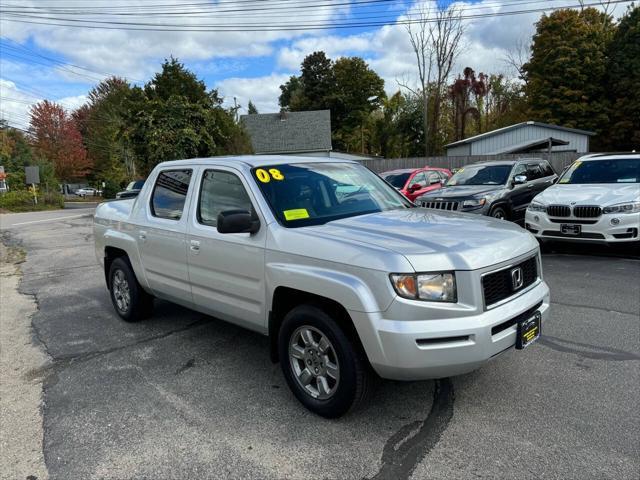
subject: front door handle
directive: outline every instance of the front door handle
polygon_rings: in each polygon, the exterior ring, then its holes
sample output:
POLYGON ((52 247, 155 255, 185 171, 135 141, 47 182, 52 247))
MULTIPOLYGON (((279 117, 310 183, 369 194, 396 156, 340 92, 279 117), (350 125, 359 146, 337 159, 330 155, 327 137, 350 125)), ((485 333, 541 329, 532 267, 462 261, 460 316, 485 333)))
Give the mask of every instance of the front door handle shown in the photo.
POLYGON ((147 236, 147 232, 145 231, 140 231, 139 234, 139 239, 144 242, 145 241, 146 241, 147 236))
POLYGON ((196 254, 200 251, 200 241, 192 240, 190 242, 190 250, 196 254))

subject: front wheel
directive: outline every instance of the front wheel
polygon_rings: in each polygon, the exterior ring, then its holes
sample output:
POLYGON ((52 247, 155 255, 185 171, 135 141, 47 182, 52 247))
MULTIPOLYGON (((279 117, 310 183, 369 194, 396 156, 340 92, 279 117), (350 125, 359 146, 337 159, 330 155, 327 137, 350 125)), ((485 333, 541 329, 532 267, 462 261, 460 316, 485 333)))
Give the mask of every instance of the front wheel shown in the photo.
POLYGON ((491 211, 490 216, 502 220, 507 220, 507 214, 506 210, 502 207, 496 207, 491 211))
POLYGON ((134 322, 142 319, 148 317, 151 313, 153 306, 153 297, 146 292, 139 284, 131 267, 128 261, 122 258, 116 258, 111 264, 109 272, 109 287, 112 303, 116 311, 121 318, 128 322, 134 322))
POLYGON ((372 378, 370 368, 363 352, 359 345, 354 345, 339 325, 323 310, 314 306, 304 305, 295 308, 287 314, 279 331, 278 344, 281 367, 288 385, 299 401, 308 409, 326 418, 336 418, 342 416, 362 401, 369 390, 372 378))

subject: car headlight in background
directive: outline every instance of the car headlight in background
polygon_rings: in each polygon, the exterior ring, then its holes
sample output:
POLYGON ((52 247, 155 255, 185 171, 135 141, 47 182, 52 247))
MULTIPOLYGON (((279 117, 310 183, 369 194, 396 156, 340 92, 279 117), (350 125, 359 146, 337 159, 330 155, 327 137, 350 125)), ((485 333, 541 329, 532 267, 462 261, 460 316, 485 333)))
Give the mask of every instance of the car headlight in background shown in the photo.
POLYGON ((541 212, 546 212, 547 209, 546 205, 537 202, 533 202, 528 206, 528 210, 532 211, 541 212))
POLYGON ((485 205, 487 199, 483 197, 483 198, 464 200, 463 203, 463 208, 467 208, 474 207, 476 208, 485 205))
POLYGON ((614 213, 619 214, 625 214, 636 213, 640 212, 640 202, 630 202, 626 203, 623 203, 605 207, 603 209, 603 213, 608 214, 614 213))
POLYGON ((410 299, 415 299, 427 301, 456 303, 457 298, 455 275, 452 271, 451 273, 400 274, 391 274, 390 278, 396 292, 402 297, 410 299))

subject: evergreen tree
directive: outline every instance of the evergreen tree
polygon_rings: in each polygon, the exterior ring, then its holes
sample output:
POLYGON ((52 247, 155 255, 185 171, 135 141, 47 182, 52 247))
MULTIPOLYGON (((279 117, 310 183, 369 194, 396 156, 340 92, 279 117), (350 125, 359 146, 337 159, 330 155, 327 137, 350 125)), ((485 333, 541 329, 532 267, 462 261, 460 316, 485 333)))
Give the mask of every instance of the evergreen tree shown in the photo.
POLYGON ((592 8, 587 8, 581 11, 571 10, 559 10, 549 15, 544 15, 538 22, 536 32, 533 37, 531 60, 523 66, 526 77, 526 90, 532 119, 564 126, 596 131, 600 135, 594 143, 596 147, 609 122, 607 93, 605 84, 608 46, 613 30, 613 26, 610 17, 592 8))

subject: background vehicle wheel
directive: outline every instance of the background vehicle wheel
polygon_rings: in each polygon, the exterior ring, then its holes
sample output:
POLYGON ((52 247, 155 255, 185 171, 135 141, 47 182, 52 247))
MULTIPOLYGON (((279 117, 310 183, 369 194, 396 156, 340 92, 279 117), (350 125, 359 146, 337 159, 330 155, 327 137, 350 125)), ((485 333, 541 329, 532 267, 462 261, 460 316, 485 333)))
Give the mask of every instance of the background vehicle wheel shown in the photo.
POLYGON ((280 363, 286 380, 293 393, 306 408, 326 418, 338 418, 356 406, 366 397, 372 382, 372 373, 361 347, 353 343, 338 324, 324 311, 314 306, 304 305, 295 308, 286 315, 279 332, 278 341, 280 363))
POLYGON ((504 220, 508 220, 508 216, 506 210, 502 207, 495 207, 495 208, 491 210, 490 216, 491 216, 498 219, 504 220))
POLYGON ((151 314, 153 306, 153 297, 146 292, 139 284, 129 263, 125 258, 117 258, 111 264, 109 274, 109 287, 111 299, 114 307, 119 316, 124 320, 128 322, 134 322, 146 318, 151 314))

